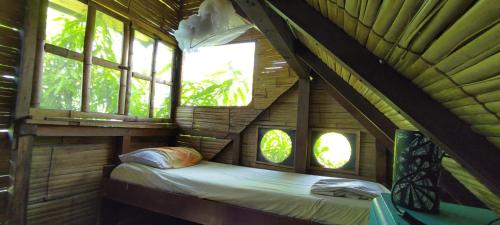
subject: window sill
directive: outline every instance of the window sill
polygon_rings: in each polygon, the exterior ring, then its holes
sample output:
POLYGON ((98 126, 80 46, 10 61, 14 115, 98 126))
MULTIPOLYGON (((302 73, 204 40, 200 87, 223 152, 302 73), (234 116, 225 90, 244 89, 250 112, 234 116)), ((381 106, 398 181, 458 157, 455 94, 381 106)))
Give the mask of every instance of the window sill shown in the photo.
POLYGON ((165 128, 176 128, 175 124, 168 119, 143 118, 132 116, 119 115, 99 113, 62 110, 32 108, 30 111, 30 118, 26 120, 26 124, 37 125, 75 126, 88 127, 99 127, 122 128, 148 128, 152 129, 165 128))

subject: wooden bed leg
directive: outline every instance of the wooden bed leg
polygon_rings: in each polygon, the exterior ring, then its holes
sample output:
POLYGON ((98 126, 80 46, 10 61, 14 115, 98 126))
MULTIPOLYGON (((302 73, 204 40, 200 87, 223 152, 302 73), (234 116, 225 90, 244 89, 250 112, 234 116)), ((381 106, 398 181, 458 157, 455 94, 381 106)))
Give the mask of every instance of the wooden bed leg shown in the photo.
POLYGON ((120 207, 119 203, 117 203, 111 200, 103 198, 101 204, 101 211, 99 224, 102 225, 118 225, 119 219, 119 211, 120 207))

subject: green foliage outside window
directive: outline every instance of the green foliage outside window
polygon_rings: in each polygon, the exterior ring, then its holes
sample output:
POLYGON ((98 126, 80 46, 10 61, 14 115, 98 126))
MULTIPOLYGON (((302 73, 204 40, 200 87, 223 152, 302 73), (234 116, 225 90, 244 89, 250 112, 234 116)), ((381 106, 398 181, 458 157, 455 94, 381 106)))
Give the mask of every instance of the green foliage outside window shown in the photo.
MULTIPOLYGON (((48 53, 45 54, 42 81, 41 108, 71 110, 80 110, 81 105, 82 83, 83 66, 81 62, 48 53)), ((83 52, 86 21, 86 6, 75 0, 52 0, 49 4, 46 37, 46 43, 62 47, 77 52, 83 52)), ((118 102, 120 78, 120 71, 93 65, 91 71, 90 112, 116 113, 118 109, 118 102)), ((93 56, 120 63, 121 57, 123 33, 123 23, 101 12, 96 12, 96 27, 93 56)), ((132 94, 130 98, 130 114, 147 117, 149 113, 149 97, 150 83, 146 81, 133 79, 131 88, 132 94)), ((165 118, 169 115, 170 107, 170 87, 166 85, 157 85, 157 92, 160 96, 155 96, 155 118, 165 118)), ((157 69, 164 78, 172 79, 165 74, 171 73, 172 61, 172 50, 162 45, 161 51, 169 50, 169 52, 159 54, 157 69)))
POLYGON ((292 149, 292 141, 289 135, 285 132, 281 130, 270 130, 265 133, 260 142, 260 149, 263 156, 268 160, 274 163, 280 163, 284 161, 291 155, 292 149))
POLYGON ((347 138, 343 135, 335 132, 329 132, 321 135, 315 142, 313 148, 313 153, 316 160, 322 167, 333 169, 337 169, 342 167, 347 164, 347 163, 351 157, 351 153, 352 151, 350 143, 347 138))

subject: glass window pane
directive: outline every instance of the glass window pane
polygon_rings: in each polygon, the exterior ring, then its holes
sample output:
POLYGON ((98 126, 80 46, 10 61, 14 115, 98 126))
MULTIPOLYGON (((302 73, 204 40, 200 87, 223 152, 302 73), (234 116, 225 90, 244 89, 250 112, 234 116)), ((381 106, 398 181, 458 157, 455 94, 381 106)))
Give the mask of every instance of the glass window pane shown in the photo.
POLYGON ((136 78, 132 78, 131 94, 129 108, 129 115, 145 117, 149 117, 149 102, 150 86, 150 82, 148 81, 136 78))
POLYGON ((184 52, 182 72, 181 104, 185 106, 246 106, 251 102, 253 77, 254 61, 255 43, 252 42, 200 48, 192 52, 184 52))
POLYGON ((123 30, 124 24, 120 21, 97 10, 96 14, 94 43, 93 50, 93 56, 117 63, 121 62, 122 49, 123 41, 123 30))
POLYGON ((343 135, 339 133, 334 132, 330 132, 321 135, 315 142, 313 148, 314 157, 318 163, 322 166, 326 168, 337 169, 342 167, 348 163, 351 157, 352 149, 351 145, 348 139, 343 135))
POLYGON ((290 136, 285 132, 281 130, 274 129, 266 132, 262 138, 260 142, 260 150, 265 159, 271 162, 276 163, 281 163, 285 161, 285 160, 289 158, 292 152, 292 140, 290 136))
POLYGON ((47 14, 46 43, 56 45, 77 52, 83 52, 84 41, 87 12, 87 6, 84 4, 76 0, 50 0, 47 14))
POLYGON ((146 76, 151 76, 152 62, 152 57, 154 45, 154 40, 148 36, 145 35, 139 32, 135 31, 135 34, 133 46, 133 66, 132 70, 146 76))
POLYGON ((172 74, 173 54, 173 48, 169 47, 169 46, 164 44, 160 42, 159 41, 158 46, 156 58, 156 78, 160 80, 171 81, 172 74))
POLYGON ((154 118, 169 118, 170 116, 171 89, 170 86, 156 83, 155 86, 154 107, 154 118))
POLYGON ((91 112, 112 113, 117 113, 118 105, 119 90, 120 78, 120 72, 116 70, 106 68, 94 65, 92 68, 91 83, 91 89, 90 93, 91 95, 89 104, 91 112))
POLYGON ((48 53, 45 54, 44 61, 44 67, 42 79, 42 94, 40 107, 50 109, 80 110, 81 104, 82 80, 83 66, 81 62, 76 61, 48 53))

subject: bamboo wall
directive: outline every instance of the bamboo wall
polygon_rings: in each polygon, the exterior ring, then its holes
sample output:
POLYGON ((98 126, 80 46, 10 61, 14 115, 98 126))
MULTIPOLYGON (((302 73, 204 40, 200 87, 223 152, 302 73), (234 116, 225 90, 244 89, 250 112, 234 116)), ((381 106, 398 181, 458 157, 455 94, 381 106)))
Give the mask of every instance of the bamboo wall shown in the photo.
MULTIPOLYGON (((21 36, 23 13, 23 1, 13 0, 3 0, 0 9, 0 130, 11 128, 11 120, 15 102, 16 90, 16 81, 10 77, 18 78, 17 72, 20 58, 21 40, 21 36)), ((10 142, 7 134, 0 131, 0 190, 7 188, 8 184, 9 163, 10 155, 10 142)), ((6 207, 7 196, 7 192, 2 191, 0 194, 0 225, 5 220, 4 215, 6 207)))
MULTIPOLYGON (((116 139, 109 137, 37 137, 34 144, 31 171, 27 217, 27 224, 78 224, 93 225, 97 224, 100 203, 99 190, 103 166, 111 163, 112 152, 116 147, 116 139)), ((131 150, 147 147, 163 146, 168 145, 168 140, 156 138, 133 137, 130 146, 131 150)))
MULTIPOLYGON (((375 180, 376 176, 375 171, 375 137, 368 132, 361 124, 334 99, 328 93, 325 89, 324 82, 315 80, 311 85, 309 124, 309 129, 333 129, 360 130, 361 134, 360 141, 360 163, 358 176, 328 171, 309 170, 308 173, 320 175, 359 178, 367 180, 375 180)), ((242 139, 242 164, 246 166, 287 171, 293 171, 293 168, 279 167, 256 162, 258 139, 257 133, 259 127, 272 127, 296 129, 298 92, 297 88, 295 87, 279 98, 255 121, 243 132, 242 139)))

